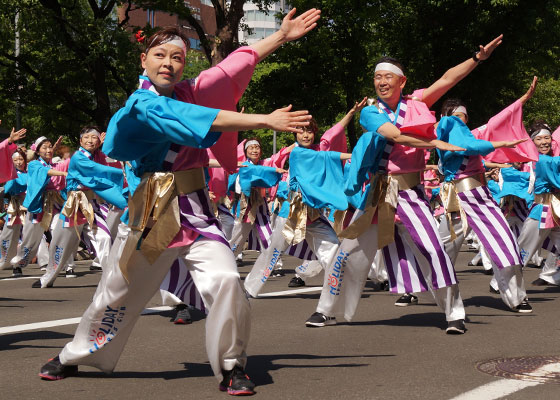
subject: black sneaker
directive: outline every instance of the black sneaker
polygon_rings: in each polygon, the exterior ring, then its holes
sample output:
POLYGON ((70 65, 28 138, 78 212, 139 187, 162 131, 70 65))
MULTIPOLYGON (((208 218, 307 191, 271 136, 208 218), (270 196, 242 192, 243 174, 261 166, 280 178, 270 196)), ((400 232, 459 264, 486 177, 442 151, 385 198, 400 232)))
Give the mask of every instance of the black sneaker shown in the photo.
POLYGON ((418 297, 412 294, 408 293, 407 293, 402 296, 395 302, 395 306, 401 306, 401 307, 413 305, 418 304, 418 297))
POLYGON ((540 278, 538 278, 532 282, 532 285, 537 286, 548 286, 549 284, 550 283, 540 278))
POLYGON ((42 379, 54 381, 55 380, 60 380, 70 376, 75 376, 78 371, 78 366, 70 365, 66 366, 60 363, 59 356, 57 356, 49 360, 41 369, 39 375, 42 379))
POLYGON ((311 315, 311 317, 304 323, 309 327, 322 327, 327 326, 336 325, 336 318, 334 317, 329 317, 321 313, 317 312, 316 312, 311 315))
POLYGON ((494 289, 490 284, 489 288, 489 292, 495 294, 500 294, 500 291, 496 289, 494 289))
POLYGON ((448 324, 446 331, 447 334, 463 334, 467 331, 466 330, 463 319, 458 319, 460 320, 449 321, 448 324))
POLYGON ((487 269, 489 270, 484 270, 484 274, 487 275, 492 275, 494 274, 493 269, 487 269))
POLYGON ((90 265, 89 269, 91 270, 89 271, 102 271, 102 267, 100 266, 94 265, 90 265))
POLYGON ((233 370, 227 371, 222 370, 223 378, 222 382, 219 385, 219 391, 227 391, 229 395, 235 395, 233 396, 244 395, 251 395, 255 394, 254 388, 255 384, 251 381, 249 377, 240 366, 235 366, 233 370))
POLYGON ((71 269, 67 269, 65 275, 66 278, 76 278, 77 276, 77 275, 74 270, 75 269, 69 268, 71 269))
POLYGON ((176 313, 177 311, 176 316, 173 321, 174 324, 190 324, 192 323, 192 319, 188 309, 187 305, 183 304, 180 304, 175 307, 176 313))
MULTIPOLYGON (((41 280, 39 279, 35 281, 34 281, 31 287, 34 288, 41 288, 41 280)), ((53 283, 51 283, 47 285, 47 288, 51 288, 53 287, 53 283)))
POLYGON ((285 276, 285 272, 281 269, 274 269, 270 275, 272 277, 281 277, 285 276))
POLYGON ((301 287, 305 286, 305 281, 299 277, 293 277, 290 281, 288 285, 288 287, 301 287))
POLYGON ((519 305, 512 309, 514 312, 523 313, 531 313, 533 310, 530 304, 529 304, 528 300, 523 300, 519 305))
POLYGON ((14 267, 13 266, 12 277, 21 277, 23 276, 22 269, 21 267, 14 267))
POLYGON ((390 287, 390 285, 388 281, 384 281, 379 284, 379 290, 382 291, 389 291, 390 287))

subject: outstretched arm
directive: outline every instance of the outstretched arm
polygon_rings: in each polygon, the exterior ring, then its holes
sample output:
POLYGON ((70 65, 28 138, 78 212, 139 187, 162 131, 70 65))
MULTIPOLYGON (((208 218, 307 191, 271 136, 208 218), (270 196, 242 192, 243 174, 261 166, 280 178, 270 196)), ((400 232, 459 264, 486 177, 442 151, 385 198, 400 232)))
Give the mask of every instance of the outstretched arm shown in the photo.
POLYGON ((360 111, 366 106, 367 102, 367 97, 364 97, 362 101, 358 102, 355 102, 354 106, 349 110, 349 112, 338 122, 344 127, 346 127, 352 120, 355 114, 355 113, 360 111))
POLYGON ((393 142, 407 146, 426 149, 435 148, 446 151, 464 151, 465 149, 440 140, 435 139, 429 140, 403 134, 400 131, 395 125, 387 122, 380 126, 377 132, 393 142))
POLYGON ((303 36, 316 27, 321 11, 314 8, 307 11, 296 18, 293 18, 296 12, 296 8, 293 8, 284 18, 280 29, 271 35, 261 40, 250 46, 254 50, 259 54, 259 62, 272 53, 282 45, 287 42, 295 40, 303 36))
POLYGON ((534 76, 533 80, 527 92, 519 99, 523 106, 531 97, 532 97, 535 91, 538 79, 537 76, 534 76))
POLYGON ((312 116, 306 111, 290 111, 292 106, 288 106, 277 110, 269 114, 243 114, 236 112, 220 110, 211 126, 212 131, 225 131, 225 132, 242 130, 257 129, 270 129, 278 131, 293 132, 299 132, 301 127, 309 125, 309 120, 312 116))
MULTIPOLYGON (((443 76, 424 91, 422 101, 430 107, 448 91, 469 74, 479 63, 472 58, 470 58, 460 64, 446 71, 443 76)), ((502 42, 503 35, 500 35, 485 46, 479 45, 480 49, 476 56, 480 62, 481 61, 488 59, 497 46, 499 46, 502 42)))

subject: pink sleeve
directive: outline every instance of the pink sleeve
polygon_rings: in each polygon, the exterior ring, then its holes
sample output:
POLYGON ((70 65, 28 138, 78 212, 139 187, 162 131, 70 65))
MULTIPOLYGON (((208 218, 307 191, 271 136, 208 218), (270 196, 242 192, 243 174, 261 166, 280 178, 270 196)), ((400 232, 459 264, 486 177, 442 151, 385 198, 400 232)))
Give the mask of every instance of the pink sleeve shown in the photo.
MULTIPOLYGON (((52 183, 56 189, 57 190, 63 190, 66 186, 65 176, 51 176, 50 178, 52 183)), ((63 171, 67 173, 71 157, 69 157, 69 158, 54 165, 53 165, 52 169, 59 171, 63 171)))
POLYGON ((218 201, 220 197, 226 196, 227 188, 228 176, 226 171, 222 168, 208 168, 210 179, 208 184, 209 190, 213 192, 216 196, 216 201, 218 201))
POLYGON ((270 167, 283 168, 285 163, 289 157, 290 153, 290 152, 286 146, 279 151, 275 154, 274 154, 269 158, 263 160, 262 165, 270 167))
POLYGON ((17 178, 17 174, 12 160, 12 156, 17 148, 17 146, 14 142, 10 144, 8 138, 0 143, 0 183, 3 183, 13 179, 17 178))
POLYGON ((323 134, 320 141, 319 148, 320 151, 330 151, 347 152, 347 144, 345 132, 345 128, 339 123, 337 123, 323 134))
POLYGON ((422 89, 418 89, 413 92, 412 96, 417 98, 421 101, 423 98, 423 93, 425 89, 423 87, 422 89))
MULTIPOLYGON (((473 135, 478 139, 490 141, 508 141, 529 138, 522 121, 522 103, 518 100, 490 119, 487 124, 480 127, 472 131, 473 135)), ((487 161, 502 163, 511 162, 517 162, 538 161, 538 152, 531 139, 519 144, 514 148, 500 148, 489 154, 483 158, 487 161)))
MULTIPOLYGON (((232 53, 218 65, 202 72, 195 80, 181 82, 176 88, 178 99, 184 101, 190 101, 181 97, 184 92, 187 98, 188 91, 180 86, 185 85, 192 85, 191 90, 194 103, 203 106, 232 111, 236 111, 236 106, 251 79, 258 60, 258 54, 249 47, 242 47, 232 53)), ((223 132, 219 140, 212 148, 212 152, 221 165, 228 171, 233 172, 237 167, 237 156, 234 150, 237 143, 237 132, 223 132)))

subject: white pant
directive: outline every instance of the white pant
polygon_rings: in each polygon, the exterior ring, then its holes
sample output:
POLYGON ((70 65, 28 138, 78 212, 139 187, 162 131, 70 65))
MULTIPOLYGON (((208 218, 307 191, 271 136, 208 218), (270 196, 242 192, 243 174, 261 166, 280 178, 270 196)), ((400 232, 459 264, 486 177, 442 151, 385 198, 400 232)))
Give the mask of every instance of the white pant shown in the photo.
POLYGON ((551 284, 560 285, 560 256, 556 255, 552 253, 549 253, 546 259, 545 264, 541 273, 539 274, 539 278, 544 280, 551 284))
POLYGON ((108 264, 108 259, 111 246, 111 238, 104 230, 96 228, 98 226, 90 227, 88 223, 73 227, 63 227, 62 221, 58 220, 55 224, 49 249, 49 259, 47 269, 44 274, 40 279, 42 288, 52 285, 62 268, 69 262, 73 262, 73 258, 78 249, 80 241, 80 235, 83 233, 90 241, 93 246, 103 268, 108 264))
MULTIPOLYGON (((232 234, 231 232, 230 246, 233 252, 236 257, 241 253, 252 229, 257 227, 256 225, 249 223, 242 222, 238 219, 236 219, 234 224, 232 234)), ((264 246, 259 235, 256 231, 254 236, 258 241, 262 252, 264 246)))
MULTIPOLYGON (((13 267, 18 267, 22 268, 26 267, 35 256, 36 256, 44 231, 40 223, 32 223, 33 214, 28 212, 25 218, 26 220, 22 230, 22 241, 15 257, 13 257, 10 261, 13 267)), ((52 218, 57 218, 58 214, 52 218)))
POLYGON ((159 288, 170 267, 175 259, 182 258, 193 276, 194 281, 209 311, 206 321, 206 347, 210 363, 214 373, 218 379, 222 379, 221 369, 230 370, 236 365, 244 366, 246 362, 246 349, 250 332, 250 305, 245 296, 232 252, 225 244, 204 237, 190 245, 164 250, 152 266, 140 251, 135 251, 128 262, 129 282, 125 280, 118 265, 120 257, 130 231, 128 227, 122 224, 110 254, 110 261, 104 268, 101 280, 92 302, 84 314, 72 342, 66 344, 60 355, 61 363, 69 365, 90 365, 107 372, 114 369, 132 330, 145 305, 159 288))
MULTIPOLYGON (((278 216, 275 225, 270 241, 269 247, 265 250, 261 252, 248 276, 245 279, 245 288, 250 295, 256 297, 276 265, 280 256, 289 246, 282 232, 286 219, 278 216)), ((323 221, 318 220, 306 226, 306 235, 305 239, 311 247, 321 265, 321 269, 315 268, 308 268, 306 272, 300 270, 296 270, 303 278, 308 278, 317 274, 328 266, 336 252, 339 242, 337 236, 332 227, 323 221)), ((309 263, 310 267, 316 265, 316 263, 309 263)), ((325 273, 325 283, 327 276, 325 273)))
MULTIPOLYGON (((521 251, 523 261, 525 267, 535 252, 542 247, 544 241, 548 236, 557 250, 560 249, 560 228, 544 229, 539 229, 539 221, 529 218, 528 217, 525 221, 519 237, 519 244, 521 251)), ((560 281, 560 274, 556 269, 556 257, 558 254, 548 257, 542 272, 539 277, 552 284, 558 284, 560 281)))
POLYGON ((23 226, 20 224, 10 226, 6 223, 4 226, 0 235, 0 269, 11 269, 12 267, 10 261, 13 259, 17 252, 17 248, 21 231, 23 226))

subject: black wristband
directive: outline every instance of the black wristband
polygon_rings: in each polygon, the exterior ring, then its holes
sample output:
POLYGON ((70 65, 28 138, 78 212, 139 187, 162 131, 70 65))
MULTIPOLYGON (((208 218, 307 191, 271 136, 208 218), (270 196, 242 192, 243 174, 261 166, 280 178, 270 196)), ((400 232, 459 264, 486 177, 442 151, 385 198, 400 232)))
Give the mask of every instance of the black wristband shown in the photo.
POLYGON ((481 60, 476 56, 479 54, 479 51, 474 51, 472 58, 476 63, 480 63, 483 61, 481 60))

